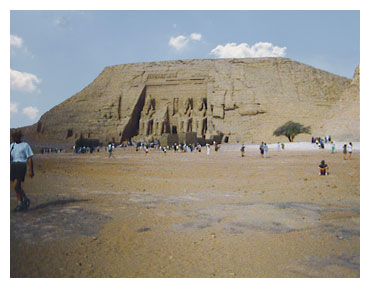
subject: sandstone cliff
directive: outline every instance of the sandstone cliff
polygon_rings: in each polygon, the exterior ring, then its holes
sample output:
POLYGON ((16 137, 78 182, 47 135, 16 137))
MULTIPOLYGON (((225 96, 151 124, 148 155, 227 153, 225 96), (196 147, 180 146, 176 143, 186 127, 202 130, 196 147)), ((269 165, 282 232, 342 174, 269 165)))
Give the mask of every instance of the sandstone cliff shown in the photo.
MULTIPOLYGON (((35 142, 64 143, 72 144, 80 137, 98 138, 103 142, 158 138, 163 134, 167 135, 190 132, 200 138, 209 139, 218 135, 225 141, 233 143, 240 141, 247 143, 265 141, 269 142, 286 141, 283 137, 279 138, 272 136, 272 132, 279 126, 290 120, 311 126, 313 135, 331 135, 338 140, 359 140, 359 79, 359 69, 353 80, 338 76, 286 58, 247 58, 245 59, 216 59, 156 62, 128 64, 106 67, 94 81, 81 91, 44 114, 36 124, 22 129, 28 138, 35 142), (341 122, 342 127, 337 127, 337 121, 341 122)), ((307 141, 312 135, 298 135, 294 141, 307 141)))
POLYGON ((355 71, 352 81, 347 89, 340 95, 340 99, 338 107, 336 109, 332 109, 328 114, 328 120, 323 123, 322 131, 325 131, 331 135, 333 135, 334 139, 338 139, 346 141, 360 141, 360 66, 358 66, 355 71))

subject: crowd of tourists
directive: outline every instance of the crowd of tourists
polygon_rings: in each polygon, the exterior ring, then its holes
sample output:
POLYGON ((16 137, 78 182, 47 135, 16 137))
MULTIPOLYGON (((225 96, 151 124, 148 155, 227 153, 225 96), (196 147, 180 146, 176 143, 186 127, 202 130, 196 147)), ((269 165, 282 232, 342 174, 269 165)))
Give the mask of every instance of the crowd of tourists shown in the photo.
MULTIPOLYGON (((164 151, 162 152, 167 153, 167 151, 182 152, 184 153, 189 152, 201 152, 202 148, 201 144, 199 143, 188 144, 186 143, 174 143, 173 145, 161 146, 160 142, 157 140, 158 141, 150 142, 138 142, 133 144, 136 148, 134 149, 138 152, 139 151, 145 151, 145 153, 149 153, 149 148, 151 148, 155 150, 164 151)), ((220 144, 215 141, 213 143, 214 148, 216 152, 220 150, 221 146, 220 144)), ((210 152, 210 144, 206 143, 207 154, 211 153, 210 152)))
POLYGON ((325 144, 331 143, 335 143, 332 139, 331 135, 323 137, 318 137, 312 136, 311 138, 311 142, 312 144, 316 144, 319 148, 323 149, 325 148, 325 144))
POLYGON ((74 145, 72 149, 73 149, 73 152, 78 154, 83 153, 87 153, 100 152, 101 147, 99 146, 76 146, 74 145))
POLYGON ((42 147, 40 150, 40 152, 41 154, 46 153, 65 153, 66 151, 62 148, 57 148, 51 147, 53 148, 47 147, 42 147))

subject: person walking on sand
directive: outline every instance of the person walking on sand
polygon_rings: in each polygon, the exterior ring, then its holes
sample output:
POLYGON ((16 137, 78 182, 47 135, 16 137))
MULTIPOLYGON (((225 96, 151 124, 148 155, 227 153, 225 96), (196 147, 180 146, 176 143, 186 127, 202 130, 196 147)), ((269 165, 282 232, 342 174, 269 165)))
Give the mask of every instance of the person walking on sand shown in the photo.
POLYGON ((281 152, 281 145, 279 141, 277 144, 277 151, 280 152, 281 152))
POLYGON ((144 150, 146 155, 148 154, 149 150, 149 145, 147 142, 144 146, 144 150))
POLYGON ((348 152, 347 148, 347 144, 344 144, 343 149, 344 160, 347 160, 347 150, 348 152))
POLYGON ((240 150, 241 152, 241 157, 244 157, 246 152, 246 148, 244 144, 245 143, 243 143, 240 150))
POLYGON ((348 160, 351 159, 352 151, 353 146, 351 142, 350 142, 348 146, 347 145, 348 155, 348 160))
POLYGON ((267 143, 264 143, 263 151, 264 149, 263 153, 264 151, 264 158, 267 158, 268 156, 268 148, 267 143))
POLYGON ((327 164, 326 164, 324 160, 323 159, 318 167, 319 171, 319 175, 321 176, 325 176, 328 175, 328 169, 329 169, 327 164))
POLYGON ((109 141, 107 149, 109 153, 108 159, 109 158, 113 157, 113 153, 112 155, 113 148, 111 143, 109 141))
POLYGON ((320 148, 323 149, 325 148, 324 143, 324 141, 322 140, 320 140, 320 148))
POLYGON ((262 141, 260 146, 259 147, 261 157, 265 156, 264 155, 264 142, 262 141))
POLYGON ((334 153, 335 153, 335 141, 332 142, 331 152, 334 153))
POLYGON ((210 145, 208 144, 206 144, 207 155, 210 155, 210 145))
POLYGON ((10 179, 17 196, 18 203, 14 211, 17 212, 27 210, 30 205, 30 201, 21 186, 21 183, 24 182, 26 172, 28 167, 28 174, 31 178, 34 176, 33 163, 32 156, 34 155, 32 150, 29 144, 21 141, 23 135, 20 130, 15 130, 12 135, 13 142, 10 146, 10 159, 11 163, 10 168, 10 179))

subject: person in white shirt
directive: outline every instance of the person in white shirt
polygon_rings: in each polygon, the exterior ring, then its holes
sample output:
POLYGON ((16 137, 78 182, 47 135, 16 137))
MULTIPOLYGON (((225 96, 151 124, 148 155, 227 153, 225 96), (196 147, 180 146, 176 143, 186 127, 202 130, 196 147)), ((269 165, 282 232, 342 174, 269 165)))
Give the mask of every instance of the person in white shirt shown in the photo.
POLYGON ((29 200, 21 186, 21 183, 24 182, 26 172, 28 167, 28 173, 31 178, 34 176, 32 155, 34 155, 32 150, 29 144, 21 141, 22 136, 23 136, 20 130, 17 130, 12 133, 12 137, 14 142, 10 144, 10 156, 11 160, 10 173, 10 179, 12 183, 17 196, 18 204, 14 211, 17 212, 27 210, 30 204, 30 200, 29 200))
POLYGON ((353 146, 351 142, 350 142, 348 146, 347 145, 348 155, 348 159, 351 159, 352 154, 352 150, 353 146))
POLYGON ((113 153, 112 155, 113 151, 113 147, 111 143, 108 143, 107 149, 109 153, 108 159, 109 158, 113 157, 113 153))
POLYGON ((265 159, 266 158, 268 157, 268 148, 267 143, 264 143, 263 149, 264 153, 263 155, 265 159))

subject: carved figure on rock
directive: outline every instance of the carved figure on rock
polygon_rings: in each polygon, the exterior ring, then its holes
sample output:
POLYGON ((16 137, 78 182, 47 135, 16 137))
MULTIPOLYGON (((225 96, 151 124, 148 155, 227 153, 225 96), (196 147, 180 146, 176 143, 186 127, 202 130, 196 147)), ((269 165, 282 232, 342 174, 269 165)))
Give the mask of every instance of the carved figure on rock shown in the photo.
POLYGON ((191 98, 186 98, 185 102, 184 103, 184 114, 189 116, 190 118, 191 114, 191 113, 193 109, 193 99, 191 98), (189 115, 188 113, 189 111, 189 115))
POLYGON ((145 113, 147 116, 148 114, 150 119, 155 112, 155 99, 153 99, 152 100, 151 95, 149 101, 146 102, 146 106, 147 106, 145 109, 145 113))

